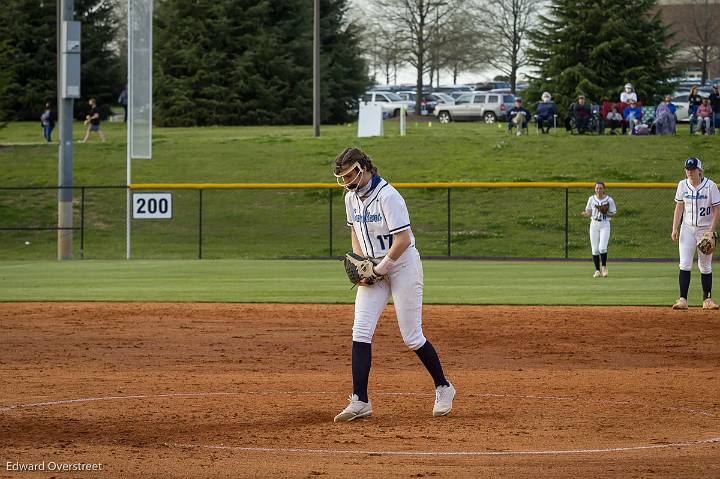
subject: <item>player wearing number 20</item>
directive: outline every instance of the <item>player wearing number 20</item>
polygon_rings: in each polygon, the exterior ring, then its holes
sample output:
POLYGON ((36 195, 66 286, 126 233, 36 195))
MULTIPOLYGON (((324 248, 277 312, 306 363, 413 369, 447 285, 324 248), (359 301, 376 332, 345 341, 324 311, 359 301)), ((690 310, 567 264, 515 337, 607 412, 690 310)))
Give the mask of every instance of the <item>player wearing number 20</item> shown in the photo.
POLYGON ((352 368, 353 390, 349 405, 335 417, 335 422, 344 422, 371 415, 372 409, 367 390, 371 361, 371 343, 379 319, 391 295, 393 299, 399 328, 406 346, 415 352, 432 377, 435 386, 436 398, 433 410, 433 416, 444 416, 450 412, 456 389, 446 380, 438 355, 432 344, 423 336, 422 323, 423 272, 419 253, 415 247, 415 242, 405 201, 397 190, 377 174, 377 169, 370 158, 358 148, 346 148, 334 161, 334 174, 340 184, 346 188, 345 203, 353 253, 370 259, 374 265, 373 271, 381 280, 370 283, 360 282, 356 293, 354 321, 352 332, 352 368))
MULTIPOLYGON (((679 181, 675 197, 676 206, 674 212, 671 239, 679 242, 679 282, 680 296, 672 308, 682 310, 689 308, 687 300, 693 259, 698 243, 706 232, 715 232, 720 216, 720 192, 717 185, 711 180, 705 177, 701 159, 692 156, 685 161, 685 169, 686 179, 679 181)), ((698 265, 701 275, 701 283, 703 291, 703 309, 715 310, 720 308, 711 298, 712 280, 712 253, 706 255, 698 249, 698 265)))

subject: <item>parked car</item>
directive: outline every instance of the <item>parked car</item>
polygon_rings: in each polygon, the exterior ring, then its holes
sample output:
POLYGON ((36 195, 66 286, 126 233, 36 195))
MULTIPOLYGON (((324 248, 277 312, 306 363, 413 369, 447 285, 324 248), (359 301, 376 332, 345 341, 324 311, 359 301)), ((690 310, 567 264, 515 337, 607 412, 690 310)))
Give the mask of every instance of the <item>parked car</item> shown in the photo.
MULTIPOLYGON (((454 103, 454 99, 448 95, 441 93, 427 93, 423 95, 423 100, 425 107, 426 114, 433 114, 435 109, 438 104, 450 103, 454 103)), ((397 93, 403 100, 410 101, 414 106, 415 104, 417 95, 415 91, 402 91, 397 93)))
POLYGON ((453 104, 455 103, 455 99, 453 97, 446 93, 440 92, 435 92, 428 95, 432 98, 439 104, 453 104))
POLYGON ((456 100, 456 99, 464 94, 466 94, 469 92, 467 91, 461 90, 463 91, 454 91, 448 94, 452 97, 452 98, 456 100))
MULTIPOLYGON (((401 91, 397 93, 402 99, 414 105, 412 111, 415 111, 415 108, 417 95, 416 91, 411 91, 401 91)), ((432 114, 434 110, 435 106, 437 102, 429 98, 428 94, 424 94, 423 98, 425 105, 426 114, 432 114)))
POLYGON ((388 91, 368 91, 363 95, 362 100, 363 102, 373 104, 380 104, 382 108, 384 116, 391 117, 399 116, 402 107, 406 106, 408 111, 414 111, 414 102, 408 102, 395 93, 388 91))
POLYGON ((438 105, 435 111, 435 114, 441 123, 448 123, 451 121, 474 121, 481 120, 487 123, 493 123, 498 120, 503 121, 507 119, 507 112, 512 108, 515 98, 513 94, 486 92, 473 92, 462 95, 458 97, 453 105, 447 104, 438 105))
POLYGON ((489 81, 487 82, 480 82, 475 84, 475 91, 488 91, 493 89, 504 88, 509 88, 512 86, 508 82, 500 81, 489 81))
POLYGON ((439 92, 448 94, 454 91, 460 91, 469 92, 473 91, 473 87, 466 85, 454 85, 450 86, 443 85, 433 88, 432 91, 434 93, 439 93, 439 92))
POLYGON ((688 101, 688 97, 687 92, 683 94, 676 94, 672 99, 672 103, 676 106, 676 110, 675 114, 678 122, 690 122, 688 107, 689 109, 688 101))

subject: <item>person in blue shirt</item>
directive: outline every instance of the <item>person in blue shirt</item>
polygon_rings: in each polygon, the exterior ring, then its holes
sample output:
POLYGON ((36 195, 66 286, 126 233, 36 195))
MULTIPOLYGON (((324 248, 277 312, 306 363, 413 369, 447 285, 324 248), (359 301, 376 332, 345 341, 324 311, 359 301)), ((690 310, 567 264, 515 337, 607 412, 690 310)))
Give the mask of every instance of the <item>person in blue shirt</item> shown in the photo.
POLYGON ((638 106, 634 100, 630 100, 628 107, 626 107, 623 113, 624 119, 623 129, 622 133, 626 135, 628 127, 631 132, 636 122, 640 122, 642 119, 642 108, 638 106))
POLYGON ((523 102, 521 98, 516 98, 515 105, 508 113, 508 130, 511 134, 514 126, 518 126, 517 135, 520 136, 523 129, 527 129, 530 116, 529 111, 523 107, 523 102))
POLYGON ((52 141, 51 138, 52 132, 55 126, 55 115, 53 111, 50 103, 46 103, 44 112, 41 116, 41 125, 43 129, 43 135, 45 139, 48 143, 52 141))
POLYGON ((555 123, 557 115, 557 108, 555 104, 551 99, 551 96, 549 92, 544 92, 541 97, 542 98, 542 102, 538 104, 536 118, 538 127, 543 134, 549 134, 550 128, 556 126, 555 123))

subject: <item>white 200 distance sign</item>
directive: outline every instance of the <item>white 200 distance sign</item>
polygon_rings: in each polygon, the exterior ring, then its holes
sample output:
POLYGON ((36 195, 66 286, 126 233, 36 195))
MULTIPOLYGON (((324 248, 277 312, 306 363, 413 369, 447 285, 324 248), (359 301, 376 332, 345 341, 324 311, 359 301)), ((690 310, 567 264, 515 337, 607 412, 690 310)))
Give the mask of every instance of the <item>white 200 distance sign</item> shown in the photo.
POLYGON ((172 193, 133 193, 133 219, 172 219, 172 193))

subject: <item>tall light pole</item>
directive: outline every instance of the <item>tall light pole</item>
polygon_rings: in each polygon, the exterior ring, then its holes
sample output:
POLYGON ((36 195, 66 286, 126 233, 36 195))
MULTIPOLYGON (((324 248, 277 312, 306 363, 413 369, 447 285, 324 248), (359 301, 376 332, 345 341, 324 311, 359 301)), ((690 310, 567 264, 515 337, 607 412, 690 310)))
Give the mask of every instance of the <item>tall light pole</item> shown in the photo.
POLYGON ((313 44, 313 116, 314 136, 319 138, 320 134, 320 0, 314 0, 313 44))
POLYGON ((72 259, 73 245, 73 138, 73 108, 74 98, 80 98, 80 22, 73 22, 73 0, 58 0, 57 7, 57 105, 59 128, 58 167, 58 260, 72 259))

